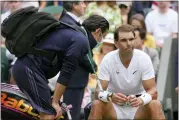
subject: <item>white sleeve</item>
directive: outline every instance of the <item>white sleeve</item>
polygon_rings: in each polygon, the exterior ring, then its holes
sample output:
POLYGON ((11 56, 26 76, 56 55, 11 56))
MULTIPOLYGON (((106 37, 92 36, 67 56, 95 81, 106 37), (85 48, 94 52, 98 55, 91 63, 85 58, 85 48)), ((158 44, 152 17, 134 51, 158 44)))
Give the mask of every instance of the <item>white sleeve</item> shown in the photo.
POLYGON ((108 58, 109 57, 105 56, 102 61, 100 65, 99 70, 98 78, 101 80, 111 81, 110 80, 110 71, 108 58))
POLYGON ((150 13, 146 16, 145 20, 146 28, 148 33, 153 33, 152 24, 153 26, 152 21, 152 15, 151 17, 150 13))
POLYGON ((6 58, 7 56, 8 60, 12 60, 16 58, 15 55, 11 54, 7 48, 6 51, 6 58))
POLYGON ((155 74, 152 62, 149 56, 147 54, 145 57, 145 61, 144 59, 145 62, 142 66, 142 80, 148 80, 155 77, 155 74))

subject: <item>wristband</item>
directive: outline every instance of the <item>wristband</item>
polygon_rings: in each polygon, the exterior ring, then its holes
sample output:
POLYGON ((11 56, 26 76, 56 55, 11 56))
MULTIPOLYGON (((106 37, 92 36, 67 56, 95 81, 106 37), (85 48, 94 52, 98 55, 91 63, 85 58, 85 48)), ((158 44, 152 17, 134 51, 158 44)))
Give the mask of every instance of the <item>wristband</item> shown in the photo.
POLYGON ((98 99, 104 102, 108 102, 112 100, 111 99, 112 95, 114 94, 107 91, 101 91, 100 93, 99 91, 98 98, 98 99))
POLYGON ((152 101, 152 96, 151 95, 147 93, 143 93, 140 97, 143 101, 143 105, 145 105, 152 101))

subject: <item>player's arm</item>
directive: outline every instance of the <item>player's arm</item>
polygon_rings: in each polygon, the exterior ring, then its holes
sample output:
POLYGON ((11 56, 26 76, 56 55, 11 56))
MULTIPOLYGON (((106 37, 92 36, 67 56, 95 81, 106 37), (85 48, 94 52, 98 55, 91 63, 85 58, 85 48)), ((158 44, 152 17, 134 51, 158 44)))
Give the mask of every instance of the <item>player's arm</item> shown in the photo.
POLYGON ((145 92, 139 97, 131 96, 130 95, 129 100, 131 104, 131 106, 136 107, 143 105, 147 105, 149 103, 153 100, 157 99, 157 91, 155 81, 155 75, 154 70, 150 57, 147 55, 145 55, 143 59, 144 62, 145 60, 145 63, 141 63, 140 66, 142 68, 140 68, 142 72, 142 83, 143 87, 145 90, 145 92))
POLYGON ((144 59, 145 57, 145 63, 143 63, 142 67, 141 65, 142 69, 142 84, 146 92, 142 94, 139 98, 143 99, 142 100, 142 105, 145 105, 149 103, 150 101, 158 99, 157 98, 157 92, 155 80, 155 74, 151 59, 150 58, 149 56, 145 56, 144 59))
POLYGON ((152 79, 144 80, 142 82, 143 86, 146 92, 151 95, 152 99, 155 100, 157 99, 157 90, 155 80, 155 78, 150 78, 152 79))
POLYGON ((152 21, 151 17, 152 19, 151 14, 148 14, 145 19, 145 21, 147 32, 148 34, 153 35, 153 26, 152 23, 153 25, 152 21))

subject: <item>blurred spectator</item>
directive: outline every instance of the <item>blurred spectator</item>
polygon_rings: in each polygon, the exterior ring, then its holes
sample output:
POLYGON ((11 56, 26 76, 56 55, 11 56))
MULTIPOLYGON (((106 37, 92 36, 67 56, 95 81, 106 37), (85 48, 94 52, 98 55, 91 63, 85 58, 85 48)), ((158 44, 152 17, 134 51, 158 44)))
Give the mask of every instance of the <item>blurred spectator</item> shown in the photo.
POLYGON ((104 13, 107 7, 107 2, 105 1, 95 1, 97 2, 93 2, 89 3, 86 9, 85 18, 86 16, 86 18, 92 14, 99 14, 104 16, 104 13))
MULTIPOLYGON (((172 1, 170 0, 171 4, 170 3, 170 8, 176 11, 177 13, 178 11, 178 1, 172 1)), ((152 4, 152 9, 158 9, 158 2, 157 1, 153 1, 152 4)))
POLYGON ((84 0, 84 2, 86 5, 87 7, 89 3, 94 2, 92 1, 88 1, 84 0))
MULTIPOLYGON (((130 20, 130 24, 136 27, 145 29, 146 31, 146 24, 145 26, 144 16, 140 14, 136 14, 132 16, 130 20)), ((150 48, 156 48, 156 46, 154 38, 151 34, 147 34, 145 39, 147 40, 144 41, 144 45, 150 48)))
POLYGON ((172 1, 171 4, 171 9, 176 10, 174 11, 178 12, 178 1, 172 1))
POLYGON ((6 50, 5 46, 1 44, 1 82, 4 83, 9 83, 8 78, 9 73, 8 70, 8 60, 6 56, 6 50))
POLYGON ((152 4, 151 9, 152 7, 152 11, 153 10, 158 8, 158 3, 155 1, 153 1, 152 4))
POLYGON ((147 39, 145 39, 146 35, 146 31, 147 30, 143 29, 136 28, 135 31, 135 36, 136 34, 135 39, 136 37, 135 42, 135 48, 138 49, 142 50, 143 51, 149 55, 153 64, 154 69, 155 73, 155 76, 158 72, 159 68, 159 56, 157 50, 155 49, 150 48, 144 45, 144 41, 147 39))
POLYGON ((110 27, 109 32, 113 32, 117 25, 118 26, 122 24, 122 20, 120 12, 120 10, 117 5, 115 1, 95 1, 97 2, 92 2, 88 4, 85 15, 85 17, 91 16, 89 15, 93 14, 97 14, 102 16, 106 18, 110 24, 110 27))
POLYGON ((20 0, 23 1, 23 5, 21 6, 25 7, 34 6, 35 7, 39 7, 39 2, 37 1, 32 1, 20 0))
POLYGON ((144 7, 143 6, 142 1, 133 1, 132 4, 131 13, 132 11, 131 16, 138 13, 139 14, 145 15, 144 14, 144 10, 143 12, 144 7))
POLYGON ((10 14, 19 9, 22 8, 23 2, 15 1, 10 1, 12 2, 7 2, 7 5, 8 9, 5 13, 1 14, 1 24, 3 22, 5 18, 7 18, 10 14))
POLYGON ((58 0, 58 6, 63 6, 63 1, 58 0))
POLYGON ((162 2, 157 2, 158 8, 150 12, 146 17, 146 18, 145 22, 147 27, 147 31, 148 33, 153 35, 156 41, 156 44, 161 47, 165 39, 169 37, 176 38, 178 34, 178 13, 168 7, 170 7, 170 2, 164 1, 160 1, 162 2))
POLYGON ((152 1, 133 1, 132 4, 131 12, 131 16, 135 14, 143 14, 141 15, 146 16, 148 13, 149 12, 152 10, 151 5, 152 7, 152 1))
POLYGON ((6 17, 7 17, 13 12, 21 8, 27 7, 30 6, 39 7, 39 3, 38 2, 30 1, 32 2, 23 0, 22 1, 18 1, 14 0, 15 1, 1 2, 4 4, 0 5, 3 7, 3 14, 1 16, 1 24, 6 17))
POLYGON ((118 6, 119 6, 122 19, 122 24, 128 24, 128 23, 129 19, 128 21, 129 17, 129 12, 131 8, 131 2, 117 2, 118 6))
POLYGON ((152 1, 141 1, 144 9, 143 8, 144 16, 146 16, 151 10, 152 12, 152 1))
MULTIPOLYGON (((58 1, 40 1, 40 9, 42 9, 49 6, 58 6, 59 2, 58 4, 58 1)), ((60 2, 60 4, 61 4, 61 3, 60 2)))
POLYGON ((61 6, 49 6, 47 7, 46 7, 40 10, 41 11, 49 13, 55 17, 55 18, 59 20, 60 17, 62 13, 63 9, 63 7, 61 6))
POLYGON ((0 0, 1 6, 1 14, 5 13, 8 9, 7 4, 9 2, 1 1, 0 0))
POLYGON ((81 108, 85 108, 87 104, 88 104, 92 101, 91 94, 91 90, 87 87, 86 86, 85 90, 82 102, 81 108))
POLYGON ((110 25, 109 33, 110 32, 114 32, 114 31, 116 27, 121 25, 122 24, 122 20, 120 10, 116 3, 116 1, 108 1, 107 4, 108 5, 106 9, 107 9, 105 13, 105 16, 104 17, 109 21, 110 25))

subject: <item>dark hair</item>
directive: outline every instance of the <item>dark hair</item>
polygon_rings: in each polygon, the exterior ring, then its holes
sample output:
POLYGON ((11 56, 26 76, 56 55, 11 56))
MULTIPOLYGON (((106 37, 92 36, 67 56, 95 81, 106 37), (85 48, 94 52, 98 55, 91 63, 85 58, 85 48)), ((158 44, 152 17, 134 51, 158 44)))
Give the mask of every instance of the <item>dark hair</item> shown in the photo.
POLYGON ((126 24, 124 25, 122 25, 117 28, 114 32, 114 40, 117 41, 118 41, 119 35, 118 33, 121 32, 132 32, 135 38, 134 27, 132 25, 126 24))
POLYGON ((70 11, 71 13, 72 10, 73 4, 79 4, 80 1, 63 1, 63 6, 66 11, 70 11))
POLYGON ((134 19, 139 21, 141 24, 144 30, 145 29, 146 31, 145 19, 143 15, 141 14, 137 14, 133 15, 130 19, 130 23, 129 21, 130 25, 132 22, 133 19, 134 21, 134 19))
POLYGON ((90 32, 94 32, 96 29, 101 28, 103 34, 106 30, 110 29, 109 28, 109 22, 103 17, 99 15, 92 15, 90 16, 86 19, 83 21, 82 25, 83 25, 85 29, 89 30, 90 32))
POLYGON ((128 7, 128 6, 124 4, 120 4, 119 7, 120 9, 123 8, 127 9, 128 7))
POLYGON ((146 40, 146 30, 143 28, 135 28, 134 31, 138 31, 139 33, 139 35, 142 40, 146 40))

